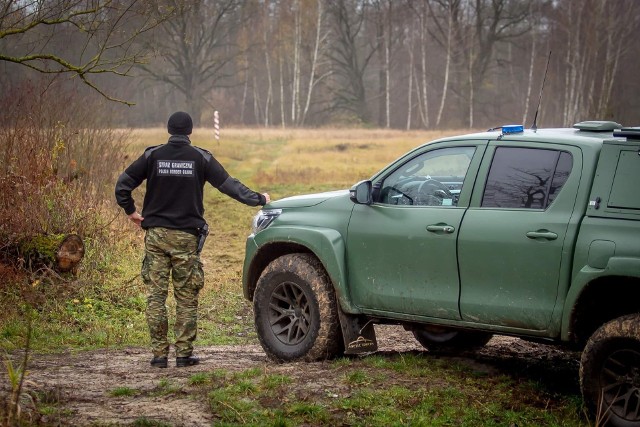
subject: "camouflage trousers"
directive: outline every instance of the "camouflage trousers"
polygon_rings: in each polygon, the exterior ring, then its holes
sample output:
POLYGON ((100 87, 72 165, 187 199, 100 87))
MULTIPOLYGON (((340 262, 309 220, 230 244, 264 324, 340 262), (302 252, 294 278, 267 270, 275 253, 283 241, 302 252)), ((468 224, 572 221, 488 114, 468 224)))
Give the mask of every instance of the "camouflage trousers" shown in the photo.
POLYGON ((204 275, 200 258, 197 252, 197 237, 186 232, 158 227, 147 229, 145 240, 145 253, 141 275, 147 289, 147 302, 146 317, 150 333, 152 350, 155 357, 164 357, 168 355, 170 345, 167 338, 168 330, 168 322, 166 302, 171 276, 176 304, 176 319, 174 327, 176 357, 189 357, 193 351, 193 343, 197 334, 197 320, 198 294, 204 283, 204 275))

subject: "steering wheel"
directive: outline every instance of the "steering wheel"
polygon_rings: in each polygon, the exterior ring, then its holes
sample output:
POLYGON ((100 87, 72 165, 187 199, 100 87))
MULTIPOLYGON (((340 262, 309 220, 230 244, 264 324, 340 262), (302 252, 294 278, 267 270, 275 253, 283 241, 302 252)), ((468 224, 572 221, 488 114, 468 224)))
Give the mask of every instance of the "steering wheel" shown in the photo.
POLYGON ((454 199, 454 197, 447 186, 436 180, 430 177, 423 181, 418 188, 415 204, 417 205, 436 206, 442 206, 442 200, 446 198, 454 199))

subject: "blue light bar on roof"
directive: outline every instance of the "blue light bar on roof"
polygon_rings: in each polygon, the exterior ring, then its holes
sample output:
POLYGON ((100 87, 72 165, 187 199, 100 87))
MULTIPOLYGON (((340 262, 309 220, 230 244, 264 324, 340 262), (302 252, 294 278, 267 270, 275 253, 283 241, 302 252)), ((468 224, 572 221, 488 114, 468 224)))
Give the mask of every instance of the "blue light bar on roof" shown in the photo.
POLYGON ((502 134, 506 134, 519 133, 524 131, 524 126, 522 125, 504 125, 506 126, 502 126, 502 134))

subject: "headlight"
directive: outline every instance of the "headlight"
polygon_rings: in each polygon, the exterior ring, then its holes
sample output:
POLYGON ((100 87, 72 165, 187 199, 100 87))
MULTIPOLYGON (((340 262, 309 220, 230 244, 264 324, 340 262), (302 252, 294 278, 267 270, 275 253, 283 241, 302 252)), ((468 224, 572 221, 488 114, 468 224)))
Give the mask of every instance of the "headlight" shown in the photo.
POLYGON ((252 223, 252 229, 253 235, 265 229, 282 213, 282 209, 268 209, 264 210, 260 210, 254 217, 252 223))

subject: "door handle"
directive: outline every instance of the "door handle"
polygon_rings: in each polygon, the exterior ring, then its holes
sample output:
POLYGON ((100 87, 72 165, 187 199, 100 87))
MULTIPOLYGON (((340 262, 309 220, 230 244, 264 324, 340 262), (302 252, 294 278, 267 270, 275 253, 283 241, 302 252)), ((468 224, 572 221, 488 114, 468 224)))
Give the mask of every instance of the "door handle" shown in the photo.
POLYGON ((442 225, 438 224, 440 225, 430 225, 426 227, 426 230, 430 232, 442 232, 450 234, 454 232, 455 230, 456 229, 452 226, 448 225, 442 225))
POLYGON ((540 238, 548 240, 553 240, 557 239, 558 235, 557 234, 547 230, 540 230, 538 231, 531 231, 526 233, 526 236, 531 239, 536 239, 540 238))

